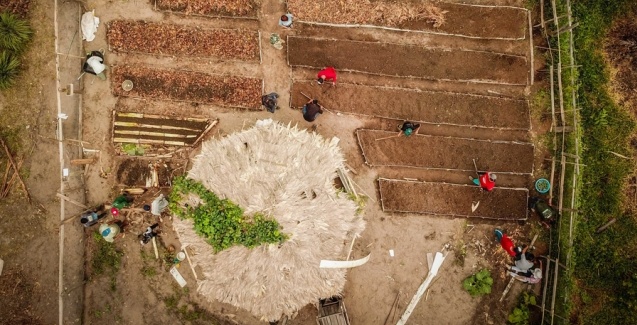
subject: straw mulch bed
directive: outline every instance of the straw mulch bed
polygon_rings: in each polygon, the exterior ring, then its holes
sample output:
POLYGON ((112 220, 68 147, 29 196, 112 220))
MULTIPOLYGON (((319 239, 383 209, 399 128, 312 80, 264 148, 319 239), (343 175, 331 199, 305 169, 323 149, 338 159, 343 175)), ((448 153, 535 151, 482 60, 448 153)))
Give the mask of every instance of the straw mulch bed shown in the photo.
POLYGON ((224 59, 251 60, 259 60, 259 47, 258 32, 246 30, 212 29, 207 30, 180 25, 156 23, 149 23, 142 21, 116 20, 108 23, 107 35, 109 44, 112 50, 122 52, 132 52, 167 55, 203 57, 216 57, 224 59))
POLYGON ((31 0, 2 0, 0 3, 0 12, 9 12, 14 14, 22 18, 26 18, 28 14, 31 2, 31 0))
POLYGON ((256 17, 258 5, 258 0, 173 0, 155 0, 156 8, 160 10, 179 12, 186 14, 210 16, 254 17, 256 17))
MULTIPOLYGON (((197 291, 204 296, 245 309, 264 320, 277 321, 284 315, 290 316, 308 304, 316 303, 317 299, 341 294, 345 284, 346 269, 319 269, 320 260, 345 260, 350 241, 365 228, 362 216, 356 214, 357 205, 335 189, 333 183, 338 168, 343 167, 344 159, 335 139, 325 139, 319 135, 264 119, 253 128, 202 144, 201 152, 194 160, 188 177, 200 182, 208 189, 220 197, 228 199, 242 207, 245 215, 262 214, 277 221, 288 238, 284 243, 262 245, 252 249, 240 246, 235 246, 215 254, 211 245, 195 233, 193 220, 175 218, 173 224, 182 246, 188 246, 195 253, 190 257, 194 265, 200 267, 205 278, 198 281, 197 291)), ((192 197, 182 201, 192 207, 202 201, 197 197, 192 197)))
POLYGON ((337 24, 362 24, 392 27, 399 27, 405 22, 417 20, 425 21, 429 23, 435 28, 442 26, 445 21, 444 17, 446 12, 430 3, 424 3, 412 4, 383 1, 359 0, 320 0, 316 1, 292 0, 287 1, 288 10, 294 14, 296 18, 301 20, 337 24))
POLYGON ((113 94, 117 96, 125 96, 147 98, 158 100, 172 100, 204 103, 232 107, 259 109, 261 104, 260 99, 262 91, 262 80, 253 78, 213 75, 204 73, 178 70, 156 69, 147 67, 129 66, 114 66, 111 79, 113 94), (132 90, 127 92, 122 89, 121 85, 124 80, 131 80, 134 86, 132 90))

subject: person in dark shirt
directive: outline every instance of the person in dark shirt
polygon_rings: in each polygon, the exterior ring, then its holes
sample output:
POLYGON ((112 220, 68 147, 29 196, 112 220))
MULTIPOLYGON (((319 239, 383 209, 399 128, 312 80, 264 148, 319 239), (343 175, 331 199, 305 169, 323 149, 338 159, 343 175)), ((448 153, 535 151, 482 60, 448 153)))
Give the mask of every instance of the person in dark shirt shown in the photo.
POLYGON ((303 106, 302 111, 304 119, 309 122, 313 122, 319 115, 323 113, 322 107, 318 104, 318 100, 314 99, 311 99, 303 106))
POLYGON ((405 121, 402 125, 399 125, 399 131, 400 129, 398 136, 402 135, 409 136, 413 134, 417 134, 418 131, 420 127, 420 124, 416 124, 409 121, 405 121))
POLYGON ((276 109, 278 109, 279 108, 277 102, 277 100, 279 96, 278 94, 273 92, 273 93, 268 94, 262 96, 262 104, 269 112, 274 113, 276 109))

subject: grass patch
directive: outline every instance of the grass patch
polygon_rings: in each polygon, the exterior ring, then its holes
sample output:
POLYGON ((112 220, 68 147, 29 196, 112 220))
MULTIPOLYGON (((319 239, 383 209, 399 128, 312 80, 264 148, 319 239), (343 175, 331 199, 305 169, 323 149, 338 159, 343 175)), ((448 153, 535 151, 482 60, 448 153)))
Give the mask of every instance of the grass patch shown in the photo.
POLYGON ((109 286, 111 291, 115 292, 117 289, 117 274, 119 271, 121 264, 121 259, 124 254, 121 250, 117 249, 113 243, 106 242, 98 232, 93 232, 93 240, 95 244, 95 248, 91 262, 91 267, 92 275, 97 276, 105 275, 110 276, 110 282, 109 286))

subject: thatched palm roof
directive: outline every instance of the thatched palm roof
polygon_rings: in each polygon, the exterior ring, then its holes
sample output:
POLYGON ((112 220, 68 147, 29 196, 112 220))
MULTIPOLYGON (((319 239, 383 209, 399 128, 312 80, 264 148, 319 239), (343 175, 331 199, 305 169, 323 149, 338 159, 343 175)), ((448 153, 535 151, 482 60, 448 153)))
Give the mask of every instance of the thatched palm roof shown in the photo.
POLYGON ((215 254, 211 246, 195 233, 192 221, 175 218, 174 226, 182 243, 195 251, 192 262, 203 270, 205 279, 198 282, 198 292, 210 298, 242 308, 265 320, 278 320, 284 315, 293 315, 297 310, 319 298, 328 297, 342 293, 345 282, 346 269, 319 269, 321 259, 345 260, 350 239, 364 229, 362 217, 356 215, 356 204, 334 188, 333 181, 336 177, 336 169, 343 166, 344 158, 337 145, 338 139, 327 140, 317 134, 266 120, 248 130, 204 143, 201 152, 195 159, 188 177, 199 181, 222 198, 227 198, 244 208, 246 214, 260 212, 277 220, 290 238, 281 245, 263 245, 253 249, 236 246, 215 254))

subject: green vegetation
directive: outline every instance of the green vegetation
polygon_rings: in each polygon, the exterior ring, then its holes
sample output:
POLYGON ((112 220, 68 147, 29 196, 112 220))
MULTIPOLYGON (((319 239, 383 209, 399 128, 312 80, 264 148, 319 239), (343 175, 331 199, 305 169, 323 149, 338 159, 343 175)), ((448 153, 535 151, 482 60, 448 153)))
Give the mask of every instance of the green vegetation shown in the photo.
POLYGON ((525 291, 519 296, 520 302, 508 316, 508 321, 510 324, 523 325, 529 325, 530 311, 528 307, 530 305, 536 305, 536 300, 535 296, 525 291))
POLYGON ((134 156, 143 156, 145 152, 146 148, 146 146, 137 144, 129 143, 122 143, 121 145, 122 151, 124 151, 127 155, 134 156))
MULTIPOLYGON (((559 245, 562 258, 572 254, 569 269, 560 273, 557 302, 565 301, 564 296, 570 297, 566 305, 558 304, 559 315, 577 319, 580 324, 637 324, 637 278, 633 276, 637 263, 634 258, 637 246, 637 221, 625 211, 623 194, 628 176, 633 172, 634 164, 629 160, 615 156, 612 152, 630 157, 629 137, 635 132, 635 122, 629 113, 615 103, 609 91, 609 71, 602 52, 604 39, 613 21, 635 4, 634 0, 581 0, 571 1, 574 20, 580 24, 574 31, 574 44, 575 62, 569 62, 570 44, 567 33, 561 34, 559 43, 554 35, 551 40, 554 46, 559 48, 563 66, 579 65, 576 71, 566 68, 562 72, 564 107, 567 112, 566 119, 579 121, 579 128, 567 135, 562 143, 560 138, 559 146, 564 145, 565 151, 580 156, 581 172, 577 177, 575 202, 571 201, 572 181, 575 176, 573 168, 566 168, 563 206, 568 209, 572 203, 578 211, 574 223, 574 241, 572 247, 569 241, 569 213, 565 212, 560 221, 559 245), (617 224, 600 234, 596 235, 594 230, 612 218, 617 218, 617 224), (574 86, 577 94, 577 112, 571 96, 574 86), (576 140, 580 141, 579 149, 575 145, 576 140)), ((565 0, 557 0, 558 17, 567 13, 565 0)), ((561 26, 565 25, 566 19, 561 20, 561 26)))
POLYGON ((264 243, 281 243, 288 237, 279 231, 279 224, 274 220, 269 220, 261 214, 256 214, 251 217, 244 216, 243 211, 239 206, 227 199, 221 199, 198 182, 184 177, 178 177, 173 180, 172 191, 169 198, 170 203, 169 208, 172 213, 183 219, 193 219, 197 234, 205 238, 217 253, 234 245, 241 245, 252 248, 264 243), (200 205, 195 207, 180 204, 184 195, 195 194, 204 202, 200 205))
POLYGON ((493 284, 493 280, 490 271, 487 269, 483 269, 478 272, 470 276, 463 281, 463 287, 472 297, 479 296, 491 293, 491 289, 493 284))
POLYGON ((32 35, 32 31, 27 21, 22 20, 13 14, 6 12, 0 13, 0 90, 9 88, 15 83, 15 79, 19 72, 20 62, 19 57, 24 51, 32 35))
POLYGON ((96 246, 91 263, 92 274, 97 276, 105 274, 110 276, 110 288, 113 292, 116 291, 117 278, 117 274, 121 265, 121 259, 124 254, 121 250, 117 249, 113 243, 110 243, 104 240, 98 232, 93 232, 93 239, 96 246))
POLYGON ((163 298, 163 300, 169 312, 177 316, 182 321, 193 322, 193 324, 205 324, 210 325, 218 324, 218 320, 208 312, 203 309, 198 305, 189 301, 188 298, 188 288, 186 287, 181 290, 174 286, 174 294, 163 298), (181 301, 185 297, 186 303, 182 304, 181 301))

